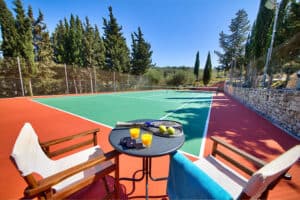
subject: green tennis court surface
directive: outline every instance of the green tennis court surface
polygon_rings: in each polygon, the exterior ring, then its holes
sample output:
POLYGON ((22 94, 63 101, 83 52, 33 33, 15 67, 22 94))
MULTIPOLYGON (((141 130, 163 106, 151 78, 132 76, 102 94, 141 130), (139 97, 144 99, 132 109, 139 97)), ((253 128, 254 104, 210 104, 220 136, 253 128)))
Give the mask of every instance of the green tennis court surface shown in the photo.
POLYGON ((94 121, 113 127, 117 121, 127 121, 137 119, 166 119, 179 121, 183 124, 184 132, 186 137, 186 141, 184 145, 181 149, 183 151, 198 156, 199 154, 206 123, 210 108, 212 96, 212 93, 208 92, 188 91, 162 90, 150 91, 118 93, 103 94, 80 96, 72 96, 49 98, 41 98, 35 99, 35 101, 69 112, 94 121))

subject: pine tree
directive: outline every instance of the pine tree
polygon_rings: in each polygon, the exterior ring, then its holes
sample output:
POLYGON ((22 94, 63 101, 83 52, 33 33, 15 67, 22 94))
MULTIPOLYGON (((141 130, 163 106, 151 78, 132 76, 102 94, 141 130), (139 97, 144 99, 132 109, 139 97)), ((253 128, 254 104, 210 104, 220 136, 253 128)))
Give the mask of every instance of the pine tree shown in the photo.
POLYGON ((211 58, 210 53, 209 51, 208 54, 204 70, 203 75, 203 83, 206 87, 209 82, 210 82, 212 70, 211 58))
POLYGON ((232 56, 233 58, 232 51, 230 51, 231 45, 229 38, 229 35, 225 34, 222 30, 220 34, 219 32, 219 44, 222 49, 223 49, 223 53, 218 51, 215 51, 215 54, 219 57, 218 60, 222 67, 225 73, 230 69, 231 66, 232 56))
POLYGON ((237 62, 237 66, 240 66, 244 64, 244 60, 245 46, 245 41, 246 41, 250 26, 249 25, 249 21, 247 16, 248 16, 245 10, 241 9, 236 14, 236 18, 232 19, 231 23, 229 27, 231 32, 230 37, 229 35, 230 47, 229 52, 232 52, 232 56, 234 57, 237 62))
POLYGON ((229 27, 231 33, 230 34, 226 34, 222 31, 219 35, 220 36, 219 40, 220 46, 223 50, 223 53, 216 51, 215 52, 218 56, 219 57, 219 61, 223 67, 227 71, 233 66, 231 61, 235 60, 236 66, 240 68, 240 71, 242 71, 242 66, 244 65, 245 61, 244 57, 245 49, 245 44, 249 30, 250 26, 249 27, 249 22, 246 11, 242 9, 236 13, 236 17, 231 20, 231 23, 229 27))
POLYGON ((0 23, 2 39, 1 49, 3 52, 3 56, 6 57, 14 57, 18 55, 17 48, 17 32, 15 26, 15 20, 13 16, 13 15, 7 7, 4 0, 0 0, 0 23))
POLYGON ((122 27, 118 25, 116 18, 113 15, 112 11, 112 7, 110 5, 109 10, 109 20, 104 19, 103 17, 104 33, 103 39, 105 48, 105 67, 106 69, 111 71, 128 72, 130 68, 130 65, 129 50, 126 44, 126 41, 122 34, 121 29, 122 31, 122 27))
POLYGON ((138 32, 136 33, 131 34, 132 39, 132 43, 131 62, 131 73, 135 75, 141 75, 145 73, 151 67, 152 59, 151 61, 152 51, 150 50, 151 46, 149 43, 147 43, 143 37, 143 34, 139 26, 138 28, 138 32))
POLYGON ((199 72, 200 62, 199 55, 199 51, 197 51, 195 63, 194 68, 194 74, 197 82, 198 80, 199 82, 199 72))

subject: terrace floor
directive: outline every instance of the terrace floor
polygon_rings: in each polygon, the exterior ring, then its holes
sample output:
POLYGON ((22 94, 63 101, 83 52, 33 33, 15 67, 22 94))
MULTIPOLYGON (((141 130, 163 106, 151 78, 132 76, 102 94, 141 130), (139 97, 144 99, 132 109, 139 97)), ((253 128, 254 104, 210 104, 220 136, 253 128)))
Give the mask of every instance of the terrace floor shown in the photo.
MULTIPOLYGON (((97 127, 101 128, 101 134, 98 135, 98 142, 105 151, 113 150, 108 141, 110 129, 74 116, 50 108, 34 102, 27 98, 12 98, 8 99, 0 99, 0 162, 0 199, 17 199, 22 198, 24 188, 27 186, 11 162, 9 156, 16 138, 24 122, 30 122, 38 134, 40 141, 45 141, 59 137, 69 135, 89 129, 97 127)), ((296 144, 300 144, 300 141, 292 137, 263 118, 228 96, 220 93, 212 99, 213 100, 204 154, 209 155, 212 143, 209 138, 211 136, 219 136, 235 146, 264 160, 269 161, 273 159, 296 144)), ((270 192, 269 199, 300 199, 300 161, 293 166, 289 172, 293 177, 291 181, 281 181, 275 189, 270 192)), ((142 160, 124 155, 120 155, 120 177, 130 177, 134 172, 142 167, 142 160)), ((89 187, 83 191, 73 196, 73 198, 92 199, 100 199, 103 195, 103 189, 101 181, 89 187)), ((168 156, 158 157, 153 159, 153 174, 155 177, 168 175, 168 156)), ((149 195, 162 195, 166 194, 166 181, 154 182, 150 181, 149 186, 149 195)), ((143 181, 137 183, 135 192, 129 196, 123 195, 124 199, 144 195, 145 185, 143 181)), ((131 191, 131 184, 126 181, 121 181, 123 194, 131 191)), ((247 161, 241 160, 243 163, 247 161)))

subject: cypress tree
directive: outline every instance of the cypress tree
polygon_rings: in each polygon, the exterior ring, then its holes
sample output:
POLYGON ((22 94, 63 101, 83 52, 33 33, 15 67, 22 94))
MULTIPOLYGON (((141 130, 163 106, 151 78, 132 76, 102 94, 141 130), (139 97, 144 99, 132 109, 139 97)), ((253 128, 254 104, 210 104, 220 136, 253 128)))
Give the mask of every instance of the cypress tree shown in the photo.
POLYGON ((197 51, 195 63, 194 68, 194 74, 197 82, 198 80, 199 82, 199 72, 200 62, 199 55, 199 51, 197 51))
POLYGON ((70 18, 69 25, 69 30, 67 33, 67 39, 68 43, 65 50, 66 50, 67 58, 66 57, 67 62, 66 63, 71 65, 75 65, 80 63, 79 60, 80 55, 80 51, 79 46, 80 48, 80 42, 78 39, 78 29, 77 21, 72 13, 70 18))
POLYGON ((49 34, 47 30, 46 31, 47 27, 44 21, 44 16, 40 9, 39 14, 36 20, 34 17, 33 12, 31 6, 29 6, 28 11, 28 16, 31 22, 32 28, 33 42, 35 57, 35 61, 41 62, 42 61, 48 63, 52 61, 53 51, 51 45, 50 38, 49 34))
POLYGON ((0 21, 2 40, 1 49, 3 52, 3 56, 6 57, 14 57, 18 55, 17 48, 17 32, 15 26, 15 20, 10 10, 8 9, 4 0, 0 0, 0 21))
POLYGON ((111 71, 128 72, 130 69, 130 65, 129 50, 126 44, 126 41, 122 34, 121 29, 122 31, 122 27, 118 25, 117 21, 113 14, 111 5, 109 8, 109 20, 104 19, 103 17, 104 33, 103 39, 105 50, 105 67, 106 69, 111 71))
POLYGON ((131 62, 131 73, 136 75, 140 75, 146 73, 146 72, 151 66, 152 61, 151 59, 152 51, 150 50, 151 46, 149 43, 147 43, 143 37, 143 34, 140 27, 138 27, 138 32, 136 33, 131 34, 132 39, 132 43, 131 62))
POLYGON ((209 51, 208 54, 204 70, 203 75, 203 83, 206 87, 209 82, 210 82, 212 70, 211 58, 210 53, 209 51))
POLYGON ((65 26, 62 20, 60 20, 53 33, 51 38, 52 46, 53 44, 54 61, 58 63, 66 63, 66 49, 65 51, 66 45, 65 47, 67 36, 66 38, 67 31, 65 26))
POLYGON ((261 0, 259 9, 256 20, 255 27, 255 33, 254 37, 255 41, 254 52, 255 58, 258 58, 266 54, 269 44, 271 37, 271 25, 274 14, 274 10, 270 10, 265 7, 266 1, 268 0, 261 0))
POLYGON ((101 68, 103 66, 104 58, 104 49, 102 41, 97 26, 93 27, 91 25, 89 21, 88 17, 86 17, 85 21, 83 39, 83 58, 84 66, 91 67, 96 66, 101 68))
POLYGON ((28 72, 29 74, 34 71, 33 65, 34 65, 33 43, 33 41, 32 32, 30 20, 29 18, 25 16, 25 13, 21 0, 15 0, 14 3, 15 7, 16 17, 15 24, 17 32, 17 44, 19 55, 25 59, 30 68, 28 72))
POLYGON ((300 32, 300 2, 295 0, 290 0, 290 4, 286 7, 286 20, 284 26, 285 24, 286 30, 287 35, 286 33, 285 41, 291 38, 295 35, 300 32))
POLYGON ((25 14, 21 0, 15 0, 14 3, 15 7, 16 17, 15 24, 17 32, 17 47, 18 55, 22 58, 23 58, 25 62, 25 66, 23 72, 23 73, 25 77, 28 81, 28 90, 30 95, 33 95, 32 91, 31 82, 31 78, 37 73, 37 69, 35 64, 34 61, 34 54, 33 41, 31 24, 31 20, 25 14))
POLYGON ((97 65, 101 70, 104 66, 105 62, 105 49, 103 41, 100 35, 100 33, 97 26, 95 26, 94 29, 94 52, 93 57, 96 63, 96 67, 97 65))
POLYGON ((86 17, 85 20, 84 30, 83 45, 83 65, 87 67, 91 67, 95 65, 94 60, 92 60, 92 57, 94 53, 94 47, 93 49, 94 39, 94 33, 93 29, 90 24, 88 17, 86 17))
POLYGON ((280 4, 279 9, 277 23, 276 37, 274 39, 274 46, 275 46, 279 45, 285 41, 286 37, 287 33, 288 34, 286 25, 287 17, 287 11, 289 3, 292 0, 282 0, 280 4))
POLYGON ((82 22, 78 16, 76 16, 75 21, 75 40, 77 44, 75 50, 76 50, 74 56, 74 60, 76 64, 82 67, 84 67, 83 62, 83 41, 82 43, 83 39, 84 31, 82 22))

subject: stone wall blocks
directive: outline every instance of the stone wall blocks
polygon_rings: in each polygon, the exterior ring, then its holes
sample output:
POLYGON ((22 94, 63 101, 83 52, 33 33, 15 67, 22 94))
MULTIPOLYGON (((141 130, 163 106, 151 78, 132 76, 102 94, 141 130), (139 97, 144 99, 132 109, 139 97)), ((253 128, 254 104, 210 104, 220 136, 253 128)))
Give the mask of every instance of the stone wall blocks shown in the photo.
POLYGON ((300 91, 292 90, 286 90, 264 89, 242 88, 235 88, 226 84, 224 91, 228 94, 234 97, 244 104, 251 108, 257 112, 282 128, 295 135, 300 137, 300 91))

